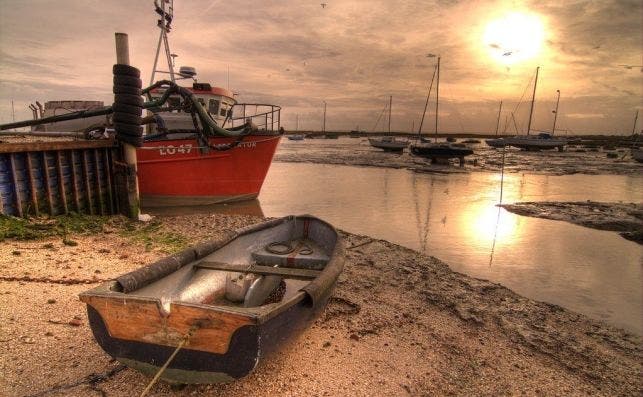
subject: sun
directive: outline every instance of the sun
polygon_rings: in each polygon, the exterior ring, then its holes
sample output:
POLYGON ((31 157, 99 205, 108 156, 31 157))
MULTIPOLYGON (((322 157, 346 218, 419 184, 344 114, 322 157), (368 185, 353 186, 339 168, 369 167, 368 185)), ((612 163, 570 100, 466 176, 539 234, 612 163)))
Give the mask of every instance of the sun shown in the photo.
POLYGON ((520 12, 512 12, 505 15, 488 23, 483 36, 483 43, 488 50, 491 57, 495 60, 506 65, 510 65, 530 59, 539 55, 544 39, 544 26, 539 16, 532 14, 520 12))

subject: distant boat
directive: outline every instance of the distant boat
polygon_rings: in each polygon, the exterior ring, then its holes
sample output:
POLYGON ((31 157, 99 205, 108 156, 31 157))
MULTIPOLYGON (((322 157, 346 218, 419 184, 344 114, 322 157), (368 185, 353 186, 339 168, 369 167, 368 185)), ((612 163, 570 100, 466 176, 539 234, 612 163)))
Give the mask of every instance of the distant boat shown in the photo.
POLYGON ((113 358, 149 376, 159 373, 162 380, 183 384, 229 382, 249 374, 269 355, 290 342, 324 310, 343 267, 344 251, 341 237, 333 226, 317 218, 309 216, 289 216, 241 229, 225 240, 214 240, 202 243, 100 285, 80 294, 80 300, 87 304, 89 323, 97 343, 113 358))
POLYGON ((336 133, 326 133, 324 136, 325 139, 338 139, 338 134, 336 133))
POLYGON ((481 141, 477 139, 465 139, 467 140, 463 140, 462 143, 475 144, 480 143, 481 141))
MULTIPOLYGON (((537 135, 530 135, 531 124, 532 120, 535 97, 538 78, 539 67, 537 67, 534 85, 527 129, 527 135, 521 135, 505 138, 505 144, 519 148, 523 150, 534 151, 556 149, 562 151, 567 143, 566 138, 555 137, 551 134, 547 133, 540 133, 537 135)), ((557 115, 558 108, 553 112, 557 115)), ((555 120, 554 122, 554 131, 555 129, 555 120)))
MULTIPOLYGON (((410 147, 411 154, 430 159, 432 163, 444 161, 453 158, 458 158, 460 162, 460 166, 464 166, 464 157, 475 153, 470 149, 457 146, 451 143, 437 143, 438 121, 439 88, 440 68, 440 58, 438 56, 436 68, 433 76, 437 75, 436 84, 436 98, 435 121, 435 130, 436 140, 433 144, 428 140, 420 136, 420 142, 412 144, 410 147)), ((418 133, 420 135, 422 127, 424 116, 431 92, 432 82, 431 83, 418 133)))
POLYGON ((302 134, 292 134, 294 135, 289 135, 287 136, 288 140, 297 141, 304 140, 304 135, 302 134))
MULTIPOLYGON (((389 135, 378 138, 368 138, 368 142, 375 148, 384 150, 386 152, 402 152, 410 143, 406 140, 397 139, 393 136, 389 135)), ((393 96, 389 96, 388 115, 388 133, 391 134, 391 110, 393 106, 393 96)), ((374 131, 380 118, 378 117, 377 122, 375 122, 375 127, 372 127, 374 131)), ((380 113, 380 117, 381 117, 384 112, 380 113)), ((386 110, 386 106, 384 106, 384 110, 386 110)))
MULTIPOLYGON (((369 138, 370 145, 376 148, 381 149, 387 152, 402 152, 408 145, 408 140, 399 140, 392 136, 385 136, 380 138, 369 138)), ((389 124, 388 131, 390 135, 392 100, 392 96, 390 96, 389 105, 388 107, 389 111, 389 124)))
POLYGON ((635 148, 631 149, 631 155, 634 160, 640 163, 643 163, 643 149, 638 148, 635 148))
POLYGON ((457 142, 457 139, 454 137, 447 137, 446 140, 448 142, 453 143, 457 142))
POLYGON ((409 142, 405 140, 399 140, 394 137, 388 136, 380 138, 369 138, 370 145, 376 148, 381 149, 388 152, 401 152, 408 146, 409 142))

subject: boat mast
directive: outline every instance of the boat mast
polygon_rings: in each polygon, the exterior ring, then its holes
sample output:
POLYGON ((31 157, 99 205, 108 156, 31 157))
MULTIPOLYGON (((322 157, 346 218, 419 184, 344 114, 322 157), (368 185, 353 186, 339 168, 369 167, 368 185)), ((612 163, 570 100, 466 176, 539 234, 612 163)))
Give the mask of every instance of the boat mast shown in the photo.
POLYGON ((532 119, 534 105, 535 99, 536 88, 538 79, 539 67, 537 67, 536 72, 536 74, 534 84, 534 89, 533 89, 531 105, 529 117, 527 132, 527 136, 528 135, 530 134, 530 130, 532 119))
POLYGON ((637 109, 635 116, 634 122, 632 130, 632 135, 634 135, 636 127, 638 117, 639 113, 639 110, 637 109))
POLYGON ((440 57, 438 57, 437 60, 437 72, 436 91, 436 95, 435 126, 435 140, 437 143, 438 125, 438 112, 439 94, 439 90, 440 68, 440 57))
POLYGON ((500 106, 497 119, 497 122, 495 134, 497 137, 499 128, 500 115, 501 117, 502 103, 504 102, 500 101, 500 106))
POLYGON ((160 0, 161 4, 159 7, 158 0, 155 0, 155 11, 162 17, 156 22, 161 31, 159 37, 154 63, 151 74, 150 85, 154 83, 155 74, 162 71, 157 70, 157 66, 160 53, 161 44, 163 43, 165 55, 168 67, 170 78, 173 83, 175 81, 172 58, 169 45, 167 34, 171 29, 171 24, 173 17, 173 0, 160 0), (166 10, 166 4, 168 5, 166 10))
POLYGON ((437 66, 434 70, 427 95, 427 99, 426 100, 424 109, 419 127, 418 132, 418 138, 421 138, 421 133, 424 119, 428 105, 429 100, 430 98, 430 94, 432 90, 433 81, 434 81, 437 70, 437 66))
POLYGON ((391 130, 391 118, 392 100, 392 96, 390 96, 389 105, 389 110, 388 127, 388 132, 390 136, 391 130))
POLYGON ((558 112, 559 103, 560 97, 560 90, 557 90, 557 99, 556 108, 554 111, 554 119, 552 131, 552 135, 556 134, 555 133, 555 130, 558 112))
POLYGON ((325 133, 326 115, 326 103, 324 100, 323 104, 324 103, 323 122, 322 129, 322 133, 325 133))

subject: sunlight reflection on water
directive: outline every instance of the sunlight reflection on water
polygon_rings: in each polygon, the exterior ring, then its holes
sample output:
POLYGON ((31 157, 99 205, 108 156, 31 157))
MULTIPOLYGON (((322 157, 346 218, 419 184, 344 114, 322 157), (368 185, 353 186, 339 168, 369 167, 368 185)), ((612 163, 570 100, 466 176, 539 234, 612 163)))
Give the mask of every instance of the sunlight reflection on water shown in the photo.
MULTIPOLYGON (((641 260, 643 252, 640 246, 621 237, 617 233, 595 230, 563 222, 524 217, 512 214, 495 206, 499 198, 499 178, 497 174, 481 173, 446 175, 419 174, 404 170, 314 164, 273 163, 259 199, 265 216, 309 213, 321 217, 342 229, 383 239, 438 257, 448 263, 454 270, 500 283, 528 297, 557 304, 641 333, 641 260)), ((641 202, 643 198, 643 177, 600 175, 571 175, 559 176, 510 174, 505 176, 503 202, 532 201, 574 201, 641 202)))

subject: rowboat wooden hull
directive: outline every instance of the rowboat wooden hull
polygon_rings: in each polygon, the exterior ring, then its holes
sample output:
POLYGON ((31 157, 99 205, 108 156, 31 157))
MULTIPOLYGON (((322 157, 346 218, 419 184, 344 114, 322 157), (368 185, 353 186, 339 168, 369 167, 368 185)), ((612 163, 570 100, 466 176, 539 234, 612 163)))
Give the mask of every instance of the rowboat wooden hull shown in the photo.
POLYGON ((161 375, 162 380, 177 383, 210 383, 229 382, 247 375, 264 359, 290 342, 313 321, 325 307, 343 266, 343 250, 341 240, 332 226, 314 217, 294 217, 290 216, 241 230, 228 239, 203 243, 125 275, 84 293, 79 297, 87 304, 89 321, 96 341, 113 358, 147 375, 154 376, 180 345, 178 352, 161 375), (248 303, 248 295, 261 278, 282 277, 286 285, 283 297, 275 302, 249 307, 227 302, 230 274, 234 282, 242 274, 258 276, 244 297, 248 303), (295 251, 284 255, 267 253, 265 249, 270 240, 286 238, 299 242, 295 251), (211 291, 215 285, 225 285, 225 298, 221 295, 211 302, 213 294, 222 294, 224 290, 211 291), (299 249, 304 245, 311 250, 312 255, 299 249), (253 263, 242 263, 245 258, 253 263))

